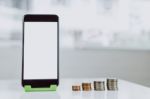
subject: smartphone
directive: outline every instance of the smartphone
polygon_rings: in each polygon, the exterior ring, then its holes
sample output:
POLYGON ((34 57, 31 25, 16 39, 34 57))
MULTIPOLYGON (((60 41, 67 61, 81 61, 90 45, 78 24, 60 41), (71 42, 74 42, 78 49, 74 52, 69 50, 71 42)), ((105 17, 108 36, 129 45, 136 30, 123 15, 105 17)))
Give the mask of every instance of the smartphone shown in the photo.
POLYGON ((26 14, 28 15, 24 15, 23 26, 23 31, 22 57, 22 86, 29 85, 31 85, 31 87, 48 87, 52 84, 58 85, 59 83, 59 19, 57 15, 42 15, 30 14, 26 14))

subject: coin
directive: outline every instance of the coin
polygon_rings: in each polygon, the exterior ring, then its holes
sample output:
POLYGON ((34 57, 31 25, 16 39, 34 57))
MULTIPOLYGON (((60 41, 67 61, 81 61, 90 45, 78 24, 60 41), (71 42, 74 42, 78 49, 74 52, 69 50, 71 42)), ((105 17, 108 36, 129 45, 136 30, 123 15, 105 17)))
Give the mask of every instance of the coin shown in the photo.
POLYGON ((107 79, 107 89, 110 90, 118 90, 118 80, 116 79, 107 79))
POLYGON ((81 89, 79 85, 73 85, 72 87, 72 91, 80 91, 81 89))
POLYGON ((82 83, 82 90, 85 91, 91 91, 92 90, 91 85, 91 83, 82 83))
POLYGON ((97 91, 104 91, 105 89, 105 82, 103 81, 94 81, 94 90, 97 91))

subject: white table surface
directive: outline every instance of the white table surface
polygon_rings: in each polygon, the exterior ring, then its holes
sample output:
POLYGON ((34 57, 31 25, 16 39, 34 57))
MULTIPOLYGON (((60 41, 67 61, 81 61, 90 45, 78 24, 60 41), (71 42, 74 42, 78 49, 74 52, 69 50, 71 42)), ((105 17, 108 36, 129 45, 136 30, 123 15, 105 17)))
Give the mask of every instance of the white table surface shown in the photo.
POLYGON ((94 90, 86 92, 85 91, 75 92, 72 91, 71 88, 73 84, 80 84, 83 82, 91 82, 91 83, 95 80, 106 80, 104 79, 100 79, 96 78, 98 79, 60 79, 60 84, 57 90, 58 91, 52 92, 24 92, 24 90, 21 85, 21 82, 18 80, 0 80, 0 99, 150 99, 150 88, 140 85, 126 81, 122 80, 118 80, 118 86, 119 90, 117 91, 94 91, 94 90))

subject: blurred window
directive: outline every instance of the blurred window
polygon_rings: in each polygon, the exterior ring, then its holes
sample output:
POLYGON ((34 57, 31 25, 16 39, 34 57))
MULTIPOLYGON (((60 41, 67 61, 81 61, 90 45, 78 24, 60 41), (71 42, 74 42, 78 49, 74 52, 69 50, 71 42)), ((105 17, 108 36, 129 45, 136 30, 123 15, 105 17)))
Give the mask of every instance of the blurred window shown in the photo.
POLYGON ((0 24, 0 41, 1 41, 0 45, 4 45, 4 42, 17 42, 21 42, 22 28, 22 21, 23 15, 27 13, 46 14, 58 14, 60 18, 60 42, 61 48, 65 48, 94 49, 108 48, 112 49, 150 49, 150 19, 149 21, 150 16, 149 12, 150 6, 150 0, 0 0, 0 22, 3 24, 0 24))

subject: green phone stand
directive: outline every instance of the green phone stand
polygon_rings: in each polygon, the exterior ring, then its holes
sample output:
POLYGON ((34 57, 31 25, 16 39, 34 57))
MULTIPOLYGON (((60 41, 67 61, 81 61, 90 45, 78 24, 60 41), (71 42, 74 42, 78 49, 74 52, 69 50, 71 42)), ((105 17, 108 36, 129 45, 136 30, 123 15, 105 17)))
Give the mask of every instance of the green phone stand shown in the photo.
POLYGON ((50 87, 46 88, 32 88, 31 85, 26 85, 24 86, 25 92, 35 92, 48 91, 56 91, 57 87, 57 85, 50 85, 50 87))

